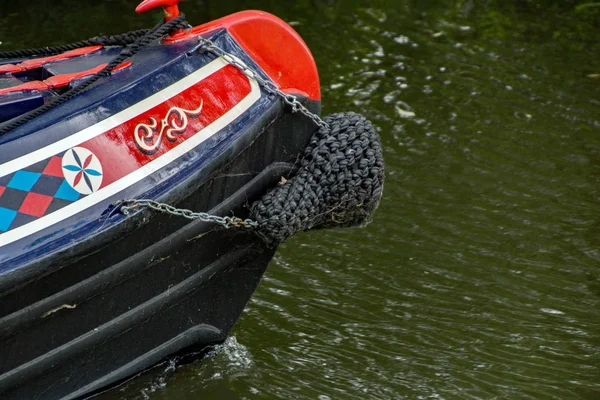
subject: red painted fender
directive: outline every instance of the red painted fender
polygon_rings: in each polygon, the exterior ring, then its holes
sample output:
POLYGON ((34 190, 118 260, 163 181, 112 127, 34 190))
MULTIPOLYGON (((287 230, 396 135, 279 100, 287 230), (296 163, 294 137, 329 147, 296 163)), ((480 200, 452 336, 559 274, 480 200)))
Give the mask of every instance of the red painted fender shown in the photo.
POLYGON ((320 101, 321 97, 318 73, 314 59, 306 44, 295 30, 282 20, 271 14, 260 11, 243 11, 207 23, 169 37, 163 40, 167 43, 182 40, 217 29, 225 28, 254 60, 258 63, 268 76, 285 92, 293 92, 307 95, 309 99, 320 101))

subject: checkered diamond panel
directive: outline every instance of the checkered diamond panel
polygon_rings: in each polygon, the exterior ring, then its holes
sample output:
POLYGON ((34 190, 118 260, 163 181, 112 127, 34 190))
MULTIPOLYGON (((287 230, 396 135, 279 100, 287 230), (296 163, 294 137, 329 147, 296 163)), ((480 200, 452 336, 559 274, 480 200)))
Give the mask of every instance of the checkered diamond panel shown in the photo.
POLYGON ((68 183, 63 174, 61 156, 54 156, 48 159, 6 176, 0 177, 0 233, 10 231, 60 209, 76 201, 83 196, 68 183))

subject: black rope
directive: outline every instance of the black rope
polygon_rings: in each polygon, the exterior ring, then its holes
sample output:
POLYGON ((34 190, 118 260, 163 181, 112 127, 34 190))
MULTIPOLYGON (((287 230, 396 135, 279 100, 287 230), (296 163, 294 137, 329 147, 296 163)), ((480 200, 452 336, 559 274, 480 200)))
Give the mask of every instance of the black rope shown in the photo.
POLYGON ((268 246, 274 247, 300 231, 336 227, 363 226, 370 222, 373 213, 377 207, 382 196, 384 176, 384 163, 379 135, 371 123, 360 114, 348 112, 329 115, 324 120, 330 127, 322 127, 314 134, 304 152, 300 168, 295 175, 269 192, 251 206, 250 218, 258 223, 257 232, 268 246))
POLYGON ((165 23, 161 22, 142 36, 137 38, 132 44, 124 48, 119 55, 112 60, 106 67, 76 87, 53 99, 44 105, 2 125, 0 129, 0 136, 36 118, 59 105, 84 92, 93 84, 103 78, 111 75, 111 71, 118 66, 124 61, 129 58, 154 41, 176 30, 187 28, 188 25, 183 14, 165 23))

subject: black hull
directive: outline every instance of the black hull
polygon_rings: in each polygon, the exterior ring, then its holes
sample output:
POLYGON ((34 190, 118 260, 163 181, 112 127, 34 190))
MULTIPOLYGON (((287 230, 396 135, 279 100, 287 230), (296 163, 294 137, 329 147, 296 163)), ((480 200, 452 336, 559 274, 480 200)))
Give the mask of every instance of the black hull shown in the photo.
MULTIPOLYGON (((136 216, 126 232, 108 232, 95 240, 100 246, 88 243, 53 260, 41 260, 24 271, 2 277, 0 284, 0 399, 71 399, 88 395, 146 369, 171 355, 192 347, 198 349, 224 341, 259 282, 275 250, 267 247, 256 235, 248 231, 226 229, 200 221, 189 222, 179 217, 142 212, 136 216)), ((310 119, 282 112, 282 104, 277 104, 230 155, 233 161, 219 161, 171 195, 170 203, 180 207, 222 215, 247 216, 249 205, 290 172, 315 129, 310 119)), ((311 108, 316 111, 320 105, 313 103, 311 108)))

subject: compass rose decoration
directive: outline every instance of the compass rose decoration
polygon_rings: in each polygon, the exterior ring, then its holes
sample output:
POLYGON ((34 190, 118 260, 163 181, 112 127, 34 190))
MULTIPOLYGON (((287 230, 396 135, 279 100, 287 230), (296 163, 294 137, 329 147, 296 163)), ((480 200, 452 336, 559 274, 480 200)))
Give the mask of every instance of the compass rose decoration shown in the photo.
POLYGON ((92 152, 85 148, 81 147, 74 147, 66 152, 62 159, 62 167, 64 176, 67 182, 77 191, 82 194, 87 195, 92 193, 98 190, 102 182, 103 172, 101 164, 97 157, 92 152))

